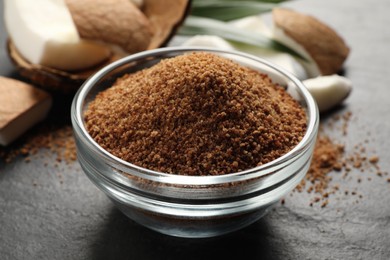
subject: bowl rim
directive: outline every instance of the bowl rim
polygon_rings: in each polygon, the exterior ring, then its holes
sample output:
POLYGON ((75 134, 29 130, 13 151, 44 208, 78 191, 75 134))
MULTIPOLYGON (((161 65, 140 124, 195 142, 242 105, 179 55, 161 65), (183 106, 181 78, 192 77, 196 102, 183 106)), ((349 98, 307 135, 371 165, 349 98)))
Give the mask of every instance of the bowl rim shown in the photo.
POLYGON ((200 47, 189 47, 181 46, 179 47, 167 47, 150 50, 145 51, 127 56, 113 62, 96 72, 85 81, 74 96, 71 108, 71 118, 74 132, 83 138, 83 142, 99 156, 100 156, 112 166, 125 172, 131 172, 132 175, 161 183, 187 185, 204 185, 230 183, 255 178, 267 175, 285 166, 292 160, 298 159, 300 154, 304 153, 308 149, 317 135, 319 120, 319 113, 317 105, 313 97, 301 81, 294 75, 279 66, 273 64, 265 59, 239 51, 200 47), (91 137, 84 126, 83 113, 83 107, 84 101, 90 91, 94 86, 98 82, 106 75, 116 69, 133 61, 155 56, 178 52, 192 52, 190 51, 198 52, 202 51, 216 53, 236 55, 264 65, 280 73, 295 84, 307 105, 306 116, 308 119, 307 129, 302 139, 295 147, 285 154, 278 158, 268 163, 247 170, 221 175, 213 175, 191 176, 160 172, 141 167, 126 161, 115 156, 104 149, 91 137))

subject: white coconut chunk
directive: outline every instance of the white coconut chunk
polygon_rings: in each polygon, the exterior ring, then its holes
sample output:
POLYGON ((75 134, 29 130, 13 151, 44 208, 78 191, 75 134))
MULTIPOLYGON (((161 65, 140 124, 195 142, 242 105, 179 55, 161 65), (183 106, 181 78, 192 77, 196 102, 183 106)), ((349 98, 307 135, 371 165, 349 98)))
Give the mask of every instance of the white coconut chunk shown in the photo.
POLYGON ((342 103, 348 96, 352 90, 352 82, 348 79, 339 75, 335 74, 328 76, 322 76, 305 80, 303 82, 316 101, 320 112, 324 112, 342 103))
POLYGON ((80 37, 67 6, 63 0, 5 0, 4 4, 4 16, 6 28, 11 39, 16 48, 23 57, 33 64, 38 64, 62 70, 81 70, 96 65, 110 56, 110 50, 102 44, 93 41, 83 40, 80 37))

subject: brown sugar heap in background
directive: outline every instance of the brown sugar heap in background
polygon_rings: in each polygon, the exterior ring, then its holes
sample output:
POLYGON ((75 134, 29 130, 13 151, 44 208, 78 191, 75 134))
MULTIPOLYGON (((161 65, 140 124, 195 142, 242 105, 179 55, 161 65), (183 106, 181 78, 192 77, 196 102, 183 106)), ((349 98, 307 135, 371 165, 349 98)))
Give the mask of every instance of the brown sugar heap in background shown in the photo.
POLYGON ((290 151, 302 138, 306 129, 306 117, 304 109, 280 86, 273 84, 267 76, 241 66, 229 60, 212 54, 202 53, 191 53, 162 61, 153 67, 120 77, 112 87, 98 94, 90 104, 85 114, 86 128, 93 138, 105 149, 116 156, 127 161, 146 168, 168 173, 188 175, 217 175, 231 173, 251 168, 271 161, 290 151))

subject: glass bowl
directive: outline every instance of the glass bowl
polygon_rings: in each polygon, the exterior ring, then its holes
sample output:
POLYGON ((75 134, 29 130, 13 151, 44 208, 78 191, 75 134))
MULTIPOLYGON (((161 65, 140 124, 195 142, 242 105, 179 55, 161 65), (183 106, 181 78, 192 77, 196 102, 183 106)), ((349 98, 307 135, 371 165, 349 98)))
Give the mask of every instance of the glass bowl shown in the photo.
POLYGON ((316 103, 304 86, 296 77, 264 60, 244 53, 214 49, 189 47, 169 47, 139 53, 121 59, 103 68, 87 80, 75 95, 72 106, 71 115, 77 149, 78 160, 83 170, 93 183, 108 196, 121 211, 131 219, 148 228, 169 235, 181 237, 211 237, 234 231, 253 223, 267 213, 272 206, 293 189, 302 179, 309 168, 318 130, 319 117, 316 103), (90 101, 94 99, 97 93, 111 86, 114 80, 122 74, 132 72, 152 66, 163 59, 183 54, 189 52, 210 52, 230 59, 243 65, 267 74, 276 82, 286 87, 287 91, 302 105, 307 115, 307 130, 301 142, 288 153, 269 163, 244 171, 218 176, 190 176, 170 174, 145 169, 117 158, 99 146, 86 131, 83 114, 90 101))

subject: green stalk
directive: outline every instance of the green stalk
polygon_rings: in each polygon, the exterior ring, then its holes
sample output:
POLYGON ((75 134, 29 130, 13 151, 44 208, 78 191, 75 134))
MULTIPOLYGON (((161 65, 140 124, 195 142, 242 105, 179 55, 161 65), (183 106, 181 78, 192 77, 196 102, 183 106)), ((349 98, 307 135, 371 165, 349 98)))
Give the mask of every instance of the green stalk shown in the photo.
POLYGON ((277 5, 273 3, 268 3, 252 1, 234 1, 230 0, 226 1, 217 0, 211 1, 198 1, 193 2, 191 11, 191 15, 210 18, 219 20, 224 21, 228 21, 241 18, 248 16, 260 14, 265 12, 269 12, 277 5))

